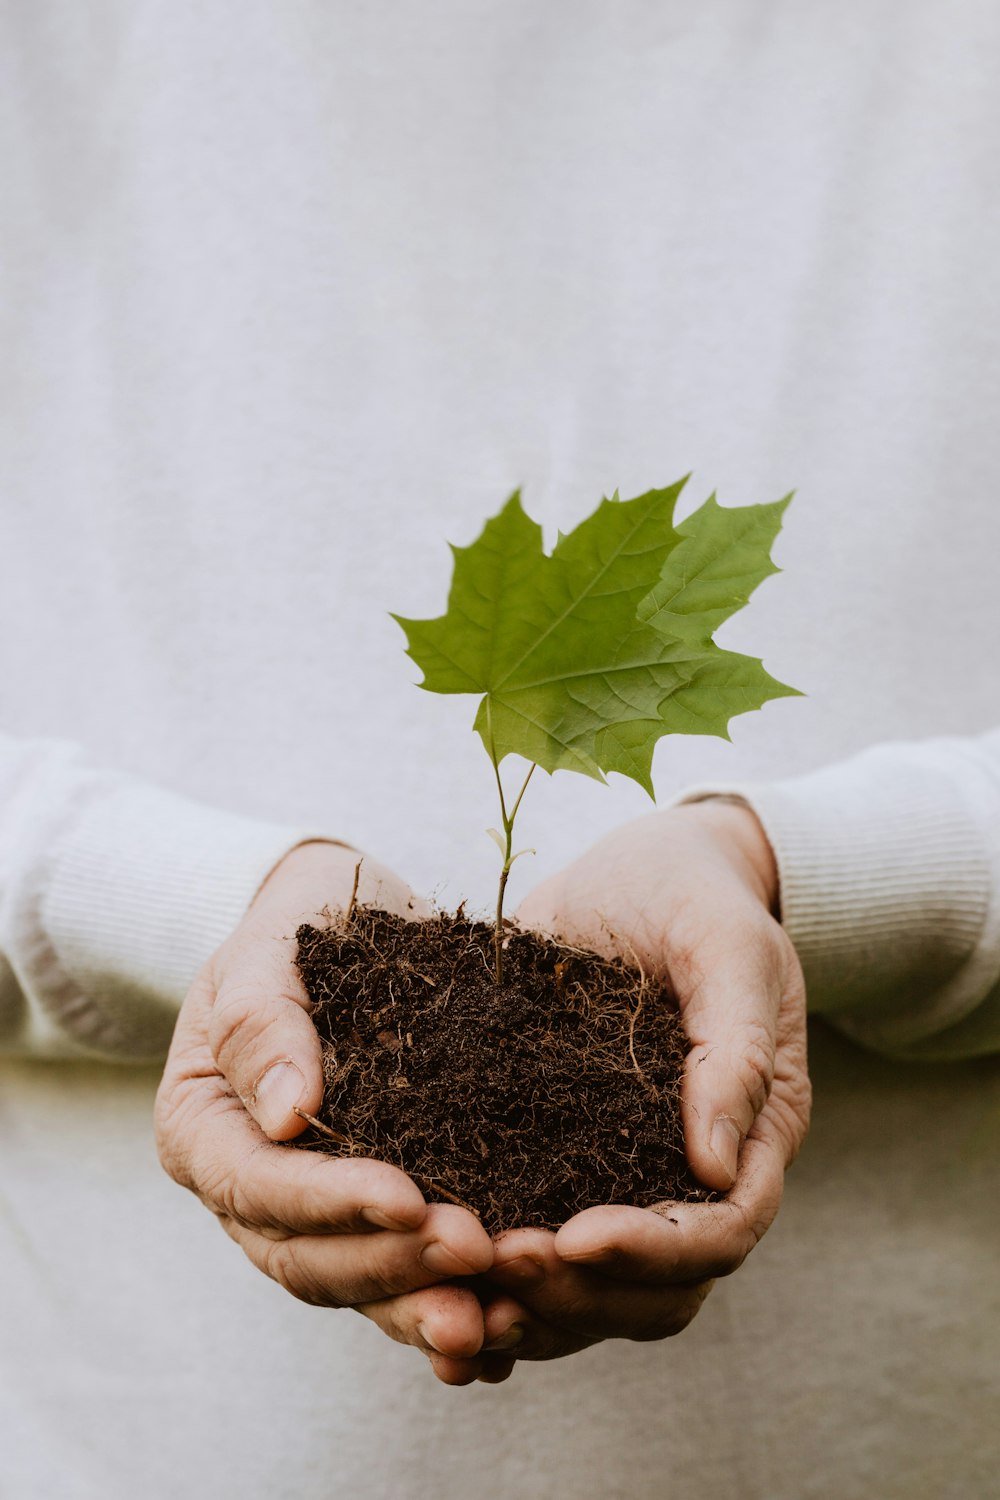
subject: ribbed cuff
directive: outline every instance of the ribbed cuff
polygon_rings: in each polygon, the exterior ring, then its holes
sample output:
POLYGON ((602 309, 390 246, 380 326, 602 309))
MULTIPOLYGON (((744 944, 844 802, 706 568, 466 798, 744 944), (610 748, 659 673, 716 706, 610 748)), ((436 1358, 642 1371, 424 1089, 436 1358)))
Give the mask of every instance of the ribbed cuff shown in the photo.
MULTIPOLYGON (((112 788, 98 784, 57 841, 39 890, 38 942, 34 955, 34 990, 55 1038, 69 1038, 75 1050, 130 1060, 161 1057, 167 1048, 179 1006, 196 972, 240 920, 266 876, 293 846, 325 836, 317 831, 260 822, 223 812, 140 782, 119 783, 112 788)), ((63 1050, 38 1037, 35 1050, 63 1050)))
POLYGON ((773 847, 779 871, 782 920, 803 964, 811 1010, 837 1013, 837 1024, 867 1043, 885 1050, 900 1050, 948 1028, 969 1014, 995 979, 1000 917, 992 842, 984 832, 1000 811, 997 770, 962 741, 932 741, 916 745, 886 745, 802 777, 769 784, 725 784, 687 788, 675 801, 690 802, 720 794, 740 796, 757 815, 773 847))

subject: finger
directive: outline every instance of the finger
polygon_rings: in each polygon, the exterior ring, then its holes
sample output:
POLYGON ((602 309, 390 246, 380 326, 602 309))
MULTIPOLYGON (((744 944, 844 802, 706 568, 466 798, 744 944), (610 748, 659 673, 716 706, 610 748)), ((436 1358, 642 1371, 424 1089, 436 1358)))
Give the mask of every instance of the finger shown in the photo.
POLYGON ((759 918, 738 932, 727 932, 724 942, 712 944, 671 969, 691 1047, 686 1064, 681 1104, 688 1158, 699 1179, 716 1190, 727 1191, 736 1179, 741 1145, 770 1093, 774 1075, 777 1021, 782 997, 783 970, 768 929, 763 929, 759 918))
POLYGON ((249 1226, 288 1232, 357 1232, 375 1228, 401 1231, 418 1227, 427 1216, 428 1207, 415 1183, 394 1165, 365 1158, 337 1158, 314 1152, 263 1144, 233 1170, 228 1200, 233 1216, 249 1226))
MULTIPOLYGON (((530 1345, 518 1349, 515 1356, 520 1359, 563 1357, 599 1340, 616 1339, 645 1342, 673 1337, 683 1331, 695 1317, 711 1287, 711 1282, 658 1287, 617 1282, 566 1263, 551 1273, 540 1286, 521 1294, 539 1323, 550 1325, 559 1335, 537 1337, 536 1354, 530 1345)), ((503 1267, 497 1269, 496 1281, 504 1281, 503 1267)))
POLYGON ((685 1329, 698 1311, 709 1289, 708 1284, 655 1286, 619 1283, 592 1270, 562 1261, 554 1247, 554 1235, 544 1247, 535 1245, 528 1256, 516 1230, 509 1237, 509 1261, 500 1246, 489 1280, 507 1289, 538 1318, 575 1337, 591 1341, 617 1337, 644 1342, 673 1336, 685 1329), (537 1262, 530 1289, 524 1286, 521 1268, 526 1260, 537 1262))
POLYGON ((509 1378, 515 1368, 516 1360, 511 1355, 483 1353, 470 1359, 459 1360, 433 1353, 428 1357, 436 1377, 444 1384, 455 1386, 465 1386, 477 1381, 487 1384, 499 1384, 509 1378))
POLYGON ((454 1359, 468 1359, 481 1353, 484 1337, 484 1316, 479 1300, 471 1288, 453 1284, 446 1284, 423 1289, 392 1298, 357 1305, 356 1310, 376 1324, 395 1341, 415 1347, 428 1354, 439 1353, 454 1359))
POLYGON ((482 1357, 483 1369, 477 1378, 481 1384, 499 1384, 508 1379, 514 1371, 517 1362, 514 1356, 495 1354, 487 1354, 482 1357))
POLYGON ((502 1293, 498 1293, 483 1303, 484 1336, 483 1351, 509 1354, 519 1360, 542 1361, 565 1357, 590 1345, 594 1340, 579 1337, 540 1319, 523 1304, 502 1293))
POLYGON ((202 1073, 169 1065, 158 1095, 156 1114, 157 1141, 163 1166, 174 1179, 197 1194, 208 1207, 251 1228, 279 1233, 359 1231, 372 1228, 411 1229, 423 1223, 428 1208, 416 1184, 394 1165, 363 1158, 338 1157, 271 1144, 205 1056, 202 1073))
POLYGON ((588 1209, 567 1222, 555 1235, 554 1248, 560 1259, 572 1265, 590 1268, 611 1279, 653 1285, 684 1283, 728 1275, 737 1269, 768 1228, 780 1206, 784 1180, 784 1157, 776 1140, 751 1134, 744 1149, 737 1182, 725 1200, 706 1204, 665 1204, 654 1211, 625 1206, 605 1206, 588 1209))
POLYGON ((296 847, 273 873, 255 899, 243 925, 221 949, 210 965, 216 993, 208 1016, 208 1040, 213 1059, 267 1135, 274 1140, 288 1140, 301 1133, 306 1126, 296 1108, 315 1115, 323 1098, 322 1049, 309 1016, 310 1000, 295 967, 295 931, 300 921, 315 921, 318 906, 345 906, 349 897, 412 917, 426 914, 425 904, 417 902, 406 886, 377 861, 345 847, 317 842, 296 847))
POLYGON ((323 1090, 321 1043, 308 1013, 310 1005, 306 991, 294 968, 290 943, 283 939, 268 940, 246 933, 235 936, 221 951, 216 963, 217 990, 208 1018, 208 1041, 213 1060, 267 1136, 274 1140, 290 1140, 306 1127, 296 1108, 315 1115, 322 1104, 323 1090))
POLYGON ((487 1293, 480 1304, 484 1326, 483 1348, 487 1351, 512 1354, 523 1345, 527 1328, 533 1317, 523 1305, 502 1293, 487 1293))
POLYGON ((228 1217, 221 1218, 224 1227, 257 1267, 298 1299, 316 1306, 338 1307, 355 1306, 413 1291, 445 1278, 481 1274, 492 1262, 492 1243, 472 1215, 448 1205, 433 1205, 419 1229, 407 1232, 378 1231, 362 1235, 302 1235, 280 1238, 264 1235, 228 1217))
POLYGON ((486 1367, 487 1357, 482 1355, 469 1359, 457 1359, 431 1352, 428 1358, 434 1373, 438 1380, 447 1385, 454 1386, 466 1386, 480 1379, 486 1367))

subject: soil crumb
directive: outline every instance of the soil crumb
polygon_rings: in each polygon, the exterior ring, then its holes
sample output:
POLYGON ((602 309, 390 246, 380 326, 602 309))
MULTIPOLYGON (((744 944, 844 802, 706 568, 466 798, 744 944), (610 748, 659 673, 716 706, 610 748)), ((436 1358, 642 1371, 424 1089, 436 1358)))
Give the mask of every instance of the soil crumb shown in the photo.
POLYGON ((457 914, 416 922, 359 906, 348 920, 337 916, 326 929, 304 924, 298 930, 297 966, 314 1006, 313 1018, 323 1043, 326 1087, 319 1120, 292 1144, 333 1154, 372 1156, 397 1165, 413 1178, 429 1200, 458 1202, 477 1213, 490 1234, 518 1226, 554 1229, 585 1207, 612 1202, 646 1207, 663 1202, 703 1201, 713 1196, 693 1178, 684 1153, 678 1100, 687 1042, 670 997, 622 962, 559 946, 511 926, 505 940, 503 984, 497 987, 493 967, 493 927, 457 914))

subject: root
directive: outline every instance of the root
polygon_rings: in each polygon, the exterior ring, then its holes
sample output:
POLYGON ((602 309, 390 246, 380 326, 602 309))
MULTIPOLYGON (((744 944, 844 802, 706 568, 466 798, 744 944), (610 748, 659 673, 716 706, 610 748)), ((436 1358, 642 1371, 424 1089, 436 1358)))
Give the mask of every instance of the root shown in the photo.
POLYGON ((353 881, 352 889, 345 916, 346 923, 350 924, 354 915, 359 885, 360 875, 363 859, 360 859, 355 867, 353 881))
POLYGON ((467 1210, 480 1220, 483 1216, 477 1208, 444 1186, 439 1180, 431 1178, 424 1174, 410 1173, 411 1176, 418 1186, 425 1184, 430 1191, 443 1197, 452 1203, 467 1210))
POLYGON ((324 1136, 353 1152, 355 1148, 354 1144, 349 1138, 330 1128, 317 1118, 297 1106, 293 1106, 293 1112, 305 1121, 324 1136))
POLYGON ((635 1072, 637 1076, 643 1084, 647 1084, 646 1078, 639 1064, 635 1054, 634 1041, 635 1029, 638 1018, 643 1008, 645 997, 644 986, 641 991, 638 1003, 630 1018, 628 1036, 628 1049, 635 1072))

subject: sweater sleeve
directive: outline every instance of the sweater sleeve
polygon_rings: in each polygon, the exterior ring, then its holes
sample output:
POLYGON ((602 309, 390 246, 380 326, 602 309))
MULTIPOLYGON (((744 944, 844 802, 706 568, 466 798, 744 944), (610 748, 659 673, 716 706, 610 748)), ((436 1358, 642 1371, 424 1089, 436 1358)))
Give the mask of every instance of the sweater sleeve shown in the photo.
POLYGON ((124 1061, 152 1060, 165 1055, 181 1000, 197 970, 234 927, 268 873, 291 847, 324 834, 247 819, 202 805, 129 776, 92 765, 78 745, 62 740, 17 741, 0 735, 0 1053, 46 1057, 99 1057, 124 1061))
POLYGON ((956 1058, 1000 1051, 1000 729, 976 738, 885 744, 806 775, 771 783, 698 786, 684 790, 675 801, 688 802, 718 795, 737 796, 755 810, 773 847, 779 871, 782 921, 802 960, 811 1010, 822 1012, 851 1037, 880 1050, 913 1058, 956 1058))

